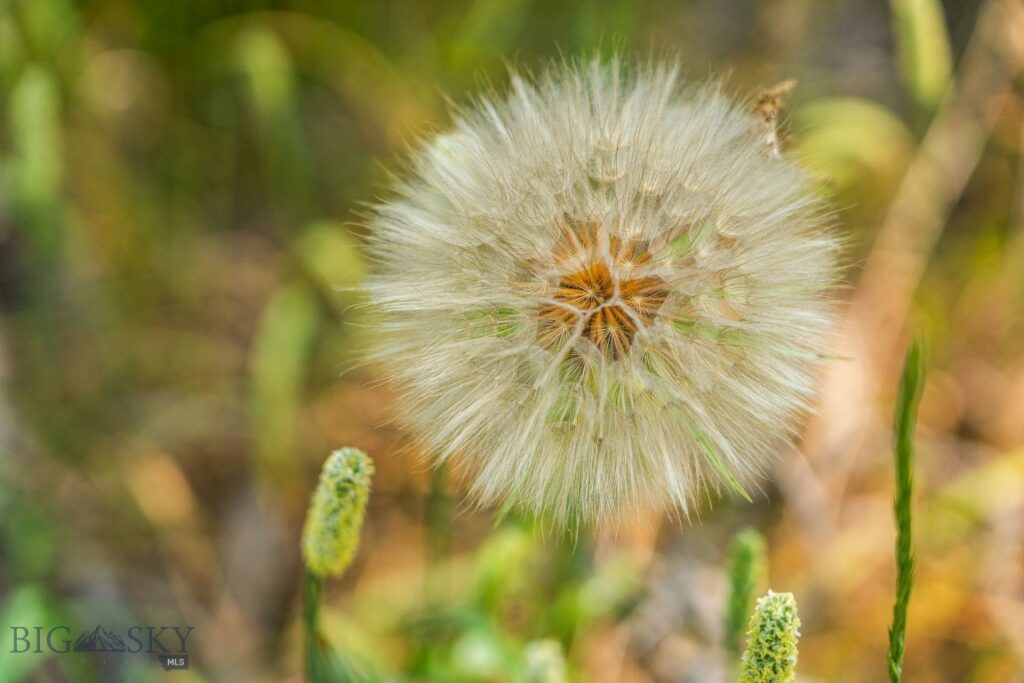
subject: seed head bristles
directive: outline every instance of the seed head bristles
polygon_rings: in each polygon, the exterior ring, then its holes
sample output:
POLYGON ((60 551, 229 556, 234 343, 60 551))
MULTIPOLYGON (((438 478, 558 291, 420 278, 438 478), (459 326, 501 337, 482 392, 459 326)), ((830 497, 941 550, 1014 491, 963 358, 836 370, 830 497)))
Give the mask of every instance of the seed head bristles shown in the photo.
POLYGON ((394 197, 379 204, 370 220, 371 254, 376 269, 367 286, 382 332, 374 353, 400 390, 399 415, 438 461, 458 457, 477 501, 541 512, 568 526, 614 517, 628 507, 675 505, 685 513, 703 489, 753 483, 814 395, 813 366, 832 321, 826 293, 836 274, 838 244, 826 228, 825 210, 798 164, 764 144, 763 120, 725 97, 716 84, 685 84, 673 64, 629 67, 616 60, 556 64, 534 79, 513 72, 508 95, 484 97, 473 107, 457 112, 454 127, 414 152, 407 175, 396 182, 394 197))

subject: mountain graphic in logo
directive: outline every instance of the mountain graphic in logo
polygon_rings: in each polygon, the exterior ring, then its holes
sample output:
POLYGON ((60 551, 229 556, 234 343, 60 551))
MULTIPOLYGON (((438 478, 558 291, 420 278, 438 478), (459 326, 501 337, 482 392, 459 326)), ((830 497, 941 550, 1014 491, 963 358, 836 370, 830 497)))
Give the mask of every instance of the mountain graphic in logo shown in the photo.
POLYGON ((83 632, 74 643, 73 650, 77 652, 126 652, 126 646, 122 639, 115 633, 106 631, 102 626, 98 625, 90 632, 83 632))

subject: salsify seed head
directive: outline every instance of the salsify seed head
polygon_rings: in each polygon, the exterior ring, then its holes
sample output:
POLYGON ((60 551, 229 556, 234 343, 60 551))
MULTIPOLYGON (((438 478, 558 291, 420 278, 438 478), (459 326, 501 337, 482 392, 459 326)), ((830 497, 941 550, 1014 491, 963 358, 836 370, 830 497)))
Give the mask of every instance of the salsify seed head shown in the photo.
POLYGON ((837 242, 826 228, 823 208, 798 165, 765 140, 764 121, 749 107, 735 104, 714 84, 686 84, 673 65, 626 66, 617 60, 554 65, 536 79, 513 74, 508 95, 487 97, 457 114, 454 129, 419 148, 391 198, 376 207, 370 223, 375 274, 368 285, 383 335, 375 351, 400 389, 399 414, 438 460, 457 458, 468 471, 477 500, 540 512, 571 525, 615 516, 626 508, 668 504, 686 511, 703 489, 754 480, 813 395, 812 367, 831 323, 826 292, 836 274, 837 242))

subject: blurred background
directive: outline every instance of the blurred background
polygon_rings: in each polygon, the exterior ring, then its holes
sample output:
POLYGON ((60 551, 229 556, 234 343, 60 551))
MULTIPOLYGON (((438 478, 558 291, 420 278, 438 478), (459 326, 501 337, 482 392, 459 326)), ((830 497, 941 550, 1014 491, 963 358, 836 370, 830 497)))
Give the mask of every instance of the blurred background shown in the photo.
POLYGON ((912 330, 929 338, 929 379, 920 414, 916 512, 918 575, 910 612, 906 681, 1024 681, 1024 82, 1024 8, 1014 0, 653 0, 648 2, 579 0, 0 0, 0 629, 0 681, 301 681, 298 535, 319 466, 332 449, 349 444, 369 451, 378 467, 361 549, 346 578, 328 585, 324 619, 330 638, 385 678, 397 681, 518 681, 538 639, 553 638, 565 652, 571 681, 682 682, 727 680, 730 664, 721 647, 727 547, 736 530, 751 524, 769 540, 771 587, 796 593, 802 618, 800 681, 882 681, 894 580, 890 424, 899 363, 912 330), (410 143, 448 126, 447 100, 464 104, 479 87, 505 84, 509 64, 533 69, 560 55, 615 52, 631 55, 677 55, 693 78, 724 74, 726 89, 741 99, 790 76, 799 81, 785 118, 795 151, 834 201, 836 227, 848 244, 835 360, 823 370, 821 407, 752 504, 729 496, 686 523, 652 513, 567 540, 465 505, 457 473, 431 472, 392 418, 388 389, 358 355, 369 341, 357 288, 365 273, 360 206, 383 194, 410 143), (190 671, 168 673, 145 657, 10 652, 10 625, 132 626, 192 624, 190 671))

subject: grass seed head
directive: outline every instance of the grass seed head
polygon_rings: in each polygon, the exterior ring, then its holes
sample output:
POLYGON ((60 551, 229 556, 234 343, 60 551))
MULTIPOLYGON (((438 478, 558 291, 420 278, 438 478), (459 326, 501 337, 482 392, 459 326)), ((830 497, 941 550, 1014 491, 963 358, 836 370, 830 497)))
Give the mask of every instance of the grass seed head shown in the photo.
POLYGON ((370 489, 370 480, 374 470, 372 462, 364 452, 353 448, 343 448, 332 453, 324 465, 316 488, 312 496, 301 540, 303 559, 308 570, 319 577, 336 576, 342 574, 351 562, 358 545, 370 489))

